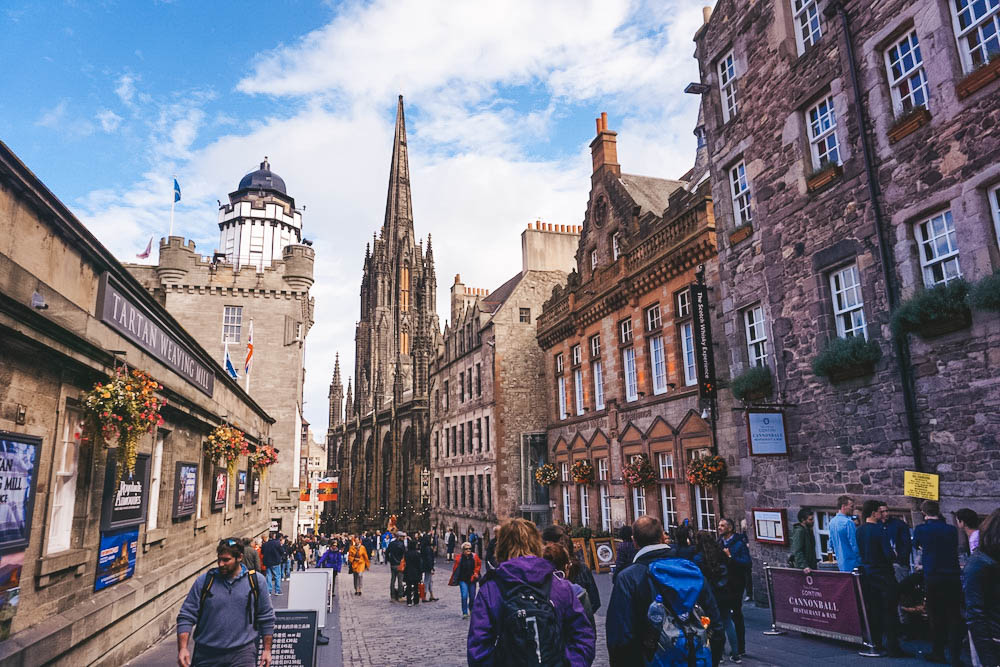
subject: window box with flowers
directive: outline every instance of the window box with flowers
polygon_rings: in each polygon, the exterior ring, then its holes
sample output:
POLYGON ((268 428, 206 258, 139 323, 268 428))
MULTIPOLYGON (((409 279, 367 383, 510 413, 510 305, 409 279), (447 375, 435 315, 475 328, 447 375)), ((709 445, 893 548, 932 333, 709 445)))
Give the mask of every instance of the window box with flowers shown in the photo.
POLYGON ((571 469, 571 472, 574 483, 584 485, 594 483, 594 468, 590 461, 586 460, 581 460, 574 463, 571 469))
POLYGON ((956 85, 956 90, 959 98, 963 99, 971 95, 989 84, 1000 77, 1000 54, 994 54, 992 58, 984 64, 971 72, 956 85))
POLYGON ((731 380, 730 385, 731 393, 736 399, 744 402, 766 398, 773 393, 773 384, 770 369, 766 366, 753 366, 731 380))
POLYGON ((119 449, 117 460, 116 485, 125 474, 134 474, 139 438, 164 422, 159 412, 167 402, 157 397, 156 392, 164 388, 145 372, 121 366, 108 383, 98 383, 83 397, 84 437, 107 449, 116 439, 119 449))
POLYGON ((912 133, 929 122, 931 118, 931 114, 925 105, 921 105, 912 109, 898 118, 892 127, 888 130, 888 136, 890 143, 895 143, 912 133))
POLYGON ((833 162, 829 162, 814 171, 807 177, 807 188, 810 193, 816 192, 823 189, 837 179, 841 177, 843 170, 842 166, 833 162))
POLYGON ((926 339, 939 336, 966 328, 971 325, 971 312, 967 302, 970 284, 963 279, 959 278, 936 286, 919 290, 911 297, 898 306, 892 316, 891 325, 895 336, 904 336, 910 333, 915 333, 926 339))
POLYGON ((656 473, 648 458, 644 455, 638 455, 630 462, 623 466, 623 477, 626 485, 631 488, 648 488, 654 486, 657 482, 656 473))
POLYGON ((549 486, 555 483, 558 478, 557 470, 554 464, 546 463, 537 468, 535 472, 535 478, 538 483, 543 486, 549 486))
POLYGON ((812 361, 813 372, 818 376, 828 378, 832 383, 872 374, 876 365, 881 358, 882 352, 877 342, 867 340, 862 336, 851 336, 846 338, 836 337, 832 338, 812 361))
POLYGON ((725 459, 717 454, 692 460, 688 464, 686 477, 689 484, 704 487, 716 486, 724 481, 727 475, 727 468, 725 459))
POLYGON ((968 297, 968 301, 972 308, 982 311, 1000 312, 1000 270, 990 275, 985 277, 973 285, 970 289, 968 297))
POLYGON ((204 444, 205 457, 209 462, 214 463, 221 459, 225 460, 230 478, 234 478, 237 469, 240 456, 249 454, 248 444, 243 432, 236 428, 229 425, 224 424, 216 427, 208 436, 204 444))

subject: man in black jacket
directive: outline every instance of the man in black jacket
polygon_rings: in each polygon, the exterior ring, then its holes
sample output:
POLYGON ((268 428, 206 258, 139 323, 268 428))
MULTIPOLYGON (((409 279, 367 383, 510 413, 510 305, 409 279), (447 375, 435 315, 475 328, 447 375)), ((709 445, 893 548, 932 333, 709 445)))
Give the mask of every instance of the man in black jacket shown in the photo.
MULTIPOLYGON (((648 570, 649 563, 657 560, 676 557, 672 547, 667 544, 661 523, 657 518, 647 515, 639 518, 633 525, 633 541, 638 550, 631 567, 625 568, 618 574, 607 611, 606 629, 609 657, 612 667, 628 667, 646 664, 643 652, 643 640, 649 625, 647 614, 649 606, 652 601, 648 570)), ((709 631, 714 666, 718 664, 723 654, 725 642, 720 614, 710 586, 705 581, 698 598, 698 603, 710 620, 709 631)))
POLYGON ((262 545, 261 550, 262 562, 266 570, 269 593, 281 595, 282 567, 285 558, 283 548, 277 533, 272 533, 271 538, 262 545))
POLYGON ((403 561, 406 549, 405 538, 405 533, 399 531, 393 540, 388 546, 386 550, 386 558, 390 568, 390 596, 392 600, 402 602, 404 594, 404 588, 403 573, 399 568, 400 563, 403 561))

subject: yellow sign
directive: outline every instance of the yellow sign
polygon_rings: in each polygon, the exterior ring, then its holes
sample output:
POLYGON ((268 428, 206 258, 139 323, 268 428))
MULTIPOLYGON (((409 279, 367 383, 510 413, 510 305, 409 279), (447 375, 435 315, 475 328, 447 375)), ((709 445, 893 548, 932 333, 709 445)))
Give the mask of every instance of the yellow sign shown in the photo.
POLYGON ((932 500, 939 500, 939 475, 912 471, 904 471, 904 495, 907 496, 932 500))

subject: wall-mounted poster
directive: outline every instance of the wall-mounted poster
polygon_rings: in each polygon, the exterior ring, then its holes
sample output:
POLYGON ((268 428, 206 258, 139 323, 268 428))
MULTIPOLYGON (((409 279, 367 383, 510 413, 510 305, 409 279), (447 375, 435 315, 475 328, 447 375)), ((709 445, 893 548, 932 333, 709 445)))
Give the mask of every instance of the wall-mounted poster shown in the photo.
POLYGON ((605 573, 610 571, 616 560, 615 542, 609 537, 603 538, 592 538, 591 543, 593 560, 595 565, 595 570, 599 573, 605 573))
POLYGON ((173 518, 178 519, 192 515, 196 512, 197 496, 197 485, 199 469, 198 463, 178 461, 176 465, 173 514, 173 518))
POLYGON ((110 532, 144 523, 146 519, 150 476, 150 454, 138 454, 133 475, 124 474, 115 488, 117 447, 108 451, 102 506, 101 532, 110 532))
POLYGON ((0 431, 0 553, 23 551, 29 542, 37 476, 37 469, 42 440, 33 436, 0 431))
POLYGON ((753 508, 752 513, 756 538, 758 542, 783 545, 787 543, 787 523, 785 511, 779 508, 753 508))
POLYGON ((240 507, 244 505, 247 489, 248 471, 244 470, 239 470, 236 474, 236 487, 235 506, 240 507))
POLYGON ((10 637, 12 623, 19 605, 20 579, 25 553, 24 551, 3 554, 0 558, 0 642, 10 637))
POLYGON ((213 475, 212 496, 211 510, 215 512, 223 510, 226 506, 227 502, 228 484, 228 473, 226 467, 215 467, 213 475))
POLYGON ((250 496, 252 504, 257 504, 259 500, 261 481, 259 472, 255 470, 250 470, 251 484, 251 489, 250 496))
POLYGON ((99 553, 95 585, 95 592, 101 590, 132 577, 134 573, 138 541, 138 527, 112 533, 102 533, 100 542, 99 553))
POLYGON ((783 413, 779 410, 753 409, 746 412, 749 453, 753 456, 771 455, 778 456, 787 455, 787 447, 784 424, 783 413))

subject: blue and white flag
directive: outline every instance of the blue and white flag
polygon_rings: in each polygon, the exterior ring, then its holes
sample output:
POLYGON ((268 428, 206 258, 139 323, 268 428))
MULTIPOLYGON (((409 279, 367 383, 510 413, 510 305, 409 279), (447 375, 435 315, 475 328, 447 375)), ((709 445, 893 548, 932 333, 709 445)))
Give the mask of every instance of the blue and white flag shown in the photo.
POLYGON ((176 178, 174 178, 174 202, 179 202, 181 199, 181 192, 179 184, 176 178))
POLYGON ((238 379, 238 374, 231 359, 229 351, 228 340, 225 344, 224 363, 224 367, 226 371, 234 380, 238 379))

